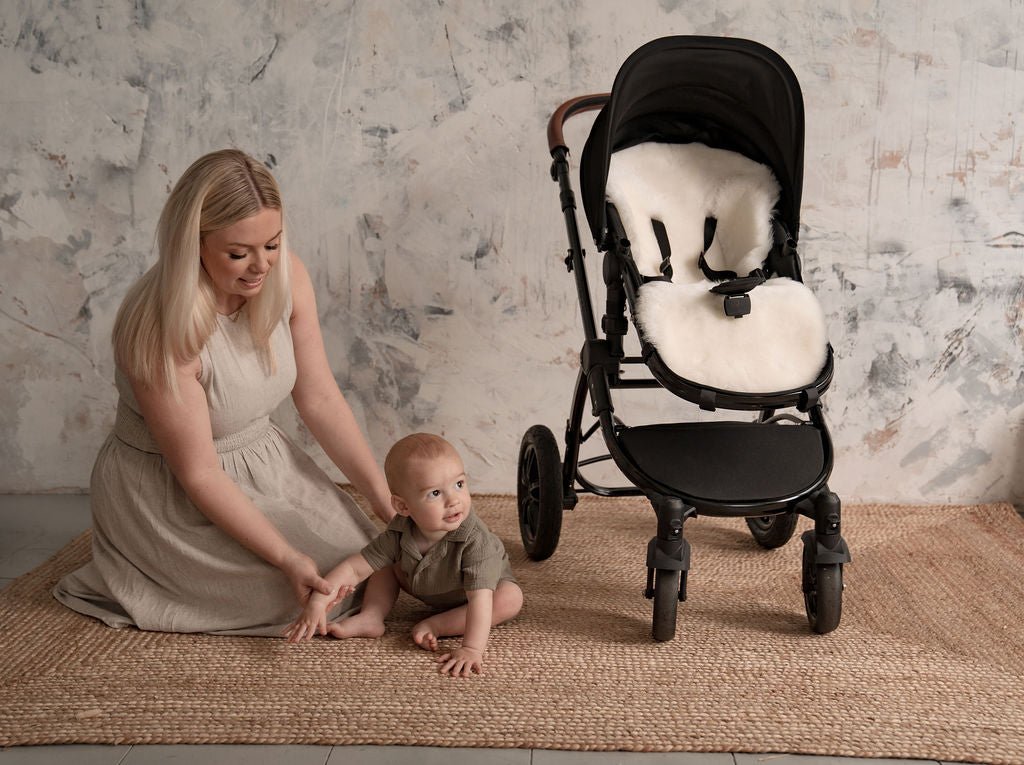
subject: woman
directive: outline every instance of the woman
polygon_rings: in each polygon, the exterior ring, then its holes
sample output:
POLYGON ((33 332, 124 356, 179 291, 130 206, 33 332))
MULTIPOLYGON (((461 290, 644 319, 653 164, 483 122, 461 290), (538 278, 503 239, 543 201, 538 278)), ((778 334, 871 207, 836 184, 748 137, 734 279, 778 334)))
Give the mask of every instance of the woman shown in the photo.
MULTIPOLYGON (((286 250, 280 192, 268 169, 240 151, 224 150, 201 157, 182 175, 168 199, 158 225, 159 260, 130 290, 118 314, 113 334, 119 399, 115 429, 100 450, 92 475, 93 555, 90 563, 60 580, 53 594, 65 605, 117 627, 133 625, 148 630, 277 636, 293 618, 313 588, 328 593, 330 585, 319 575, 367 543, 377 530, 351 499, 268 419, 289 391, 301 417, 333 462, 370 501, 374 511, 385 523, 394 515, 386 482, 335 381, 325 355, 311 280, 300 260, 286 250)), ((347 599, 332 609, 333 619, 353 611, 356 604, 347 599)))

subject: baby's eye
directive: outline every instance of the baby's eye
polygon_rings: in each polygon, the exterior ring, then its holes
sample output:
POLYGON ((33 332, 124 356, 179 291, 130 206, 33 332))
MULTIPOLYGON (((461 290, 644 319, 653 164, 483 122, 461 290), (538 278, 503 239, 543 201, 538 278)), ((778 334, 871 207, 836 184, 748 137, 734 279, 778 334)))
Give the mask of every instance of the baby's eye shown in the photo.
POLYGON ((230 259, 237 260, 242 259, 246 257, 244 253, 229 252, 230 259))
POLYGON ((464 480, 460 480, 456 482, 456 487, 460 489, 464 488, 465 482, 464 480))
POLYGON ((437 489, 433 490, 429 493, 430 498, 431 497, 435 497, 440 496, 440 491, 437 489))

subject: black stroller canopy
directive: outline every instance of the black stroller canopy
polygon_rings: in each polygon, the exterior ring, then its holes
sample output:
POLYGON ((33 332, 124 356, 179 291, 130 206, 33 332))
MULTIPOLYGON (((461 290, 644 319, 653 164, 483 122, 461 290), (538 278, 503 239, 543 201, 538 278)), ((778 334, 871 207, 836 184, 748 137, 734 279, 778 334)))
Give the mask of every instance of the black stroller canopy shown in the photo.
POLYGON ((633 52, 618 71, 609 100, 596 119, 581 156, 581 190, 585 210, 595 241, 602 242, 606 228, 605 191, 610 158, 614 151, 647 141, 676 142, 699 142, 715 148, 736 151, 771 168, 782 189, 777 214, 795 240, 798 234, 803 162, 804 116, 802 97, 798 81, 787 63, 775 51, 750 40, 699 36, 675 36, 654 40, 633 52))

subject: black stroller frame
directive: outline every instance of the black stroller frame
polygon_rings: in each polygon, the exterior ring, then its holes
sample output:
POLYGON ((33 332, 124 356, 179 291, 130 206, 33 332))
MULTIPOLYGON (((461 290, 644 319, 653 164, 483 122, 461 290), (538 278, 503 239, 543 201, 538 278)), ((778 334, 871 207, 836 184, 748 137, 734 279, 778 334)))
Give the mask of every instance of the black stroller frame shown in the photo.
MULTIPOLYGON (((803 108, 797 77, 777 53, 750 40, 686 36, 657 39, 634 52, 620 68, 611 92, 571 98, 554 111, 547 127, 552 179, 557 182, 570 247, 564 263, 575 278, 585 339, 565 434, 564 461, 553 433, 545 425, 534 425, 524 435, 519 453, 517 494, 520 529, 526 551, 534 561, 551 557, 559 541, 563 510, 574 508, 581 492, 608 497, 647 496, 657 516, 657 532, 647 545, 647 598, 653 599, 653 639, 663 642, 674 637, 678 602, 686 600, 691 548, 683 533, 685 521, 700 515, 744 517, 757 544, 768 549, 782 546, 792 537, 799 514, 813 519, 814 528, 803 533, 802 585, 810 629, 822 634, 835 630, 841 619, 843 565, 851 558, 841 531, 841 501, 827 486, 834 458, 820 400, 833 379, 832 348, 816 381, 803 388, 763 394, 748 394, 708 387, 675 375, 640 331, 641 356, 625 356, 622 340, 628 331, 627 302, 633 312, 639 287, 654 278, 640 275, 616 209, 604 196, 610 152, 644 141, 695 143, 736 151, 768 166, 780 181, 781 194, 773 226, 773 245, 764 265, 765 277, 784 276, 802 282, 796 241, 802 180, 803 108), (755 422, 691 422, 628 427, 614 413, 612 390, 665 388, 704 410, 726 409, 759 413, 755 422), (563 126, 574 115, 600 109, 581 159, 581 182, 587 216, 599 250, 604 252, 603 275, 607 296, 599 333, 588 284, 563 126), (580 472, 584 466, 611 459, 633 486, 609 487, 592 483, 580 472), (600 428, 609 453, 580 461, 580 448, 600 428), (652 378, 623 377, 623 366, 646 365, 652 378), (588 398, 595 423, 584 432, 583 417, 588 398), (772 114, 772 120, 755 117, 760 106, 772 114), (808 419, 776 411, 793 408, 808 419)), ((751 287, 741 278, 720 290, 726 305, 751 287)))

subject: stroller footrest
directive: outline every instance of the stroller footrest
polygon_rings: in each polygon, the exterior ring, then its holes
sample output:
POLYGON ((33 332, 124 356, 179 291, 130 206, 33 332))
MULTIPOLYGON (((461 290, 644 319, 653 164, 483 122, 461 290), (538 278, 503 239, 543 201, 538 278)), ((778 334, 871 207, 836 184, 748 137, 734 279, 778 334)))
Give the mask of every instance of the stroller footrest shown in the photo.
POLYGON ((768 501, 800 494, 816 482, 825 467, 826 451, 823 432, 811 425, 786 425, 740 422, 708 422, 700 423, 658 424, 627 428, 618 433, 622 451, 643 472, 659 483, 686 496, 724 503, 768 501))

